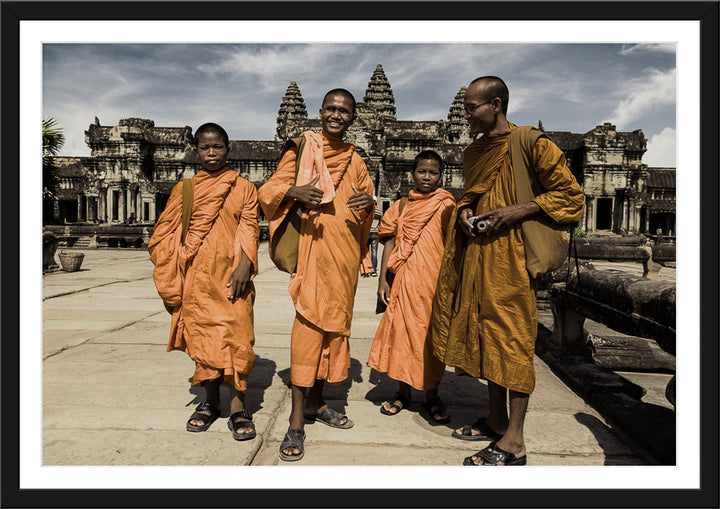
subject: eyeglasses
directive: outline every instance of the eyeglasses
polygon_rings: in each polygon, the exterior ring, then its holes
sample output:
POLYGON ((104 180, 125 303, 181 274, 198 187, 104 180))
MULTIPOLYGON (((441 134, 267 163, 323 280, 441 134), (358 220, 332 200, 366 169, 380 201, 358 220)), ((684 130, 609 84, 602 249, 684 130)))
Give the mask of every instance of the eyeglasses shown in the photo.
POLYGON ((492 100, 479 104, 472 104, 464 105, 464 109, 465 113, 470 114, 474 113, 476 109, 477 109, 481 106, 492 103, 492 100))

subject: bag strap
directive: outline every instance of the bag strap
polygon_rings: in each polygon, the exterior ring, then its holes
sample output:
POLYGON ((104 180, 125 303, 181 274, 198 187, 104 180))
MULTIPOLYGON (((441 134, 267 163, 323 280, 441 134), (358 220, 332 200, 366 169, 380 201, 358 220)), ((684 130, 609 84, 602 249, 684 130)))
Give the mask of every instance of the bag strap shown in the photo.
POLYGON ((402 213, 409 200, 409 197, 403 197, 399 200, 398 217, 402 214, 402 213))
POLYGON ((508 139, 508 153, 516 185, 516 201, 522 204, 521 200, 525 199, 529 200, 542 193, 544 190, 536 175, 532 158, 532 151, 538 139, 543 137, 548 138, 543 132, 535 128, 528 126, 521 126, 512 130, 508 139), (528 171, 520 171, 524 167, 528 171), (519 191, 521 196, 517 195, 519 191))
POLYGON ((280 159, 294 144, 297 148, 297 155, 295 163, 295 178, 297 179, 298 171, 299 173, 300 160, 306 141, 305 136, 300 136, 295 138, 291 138, 286 141, 281 150, 280 159))
POLYGON ((182 194, 183 198, 182 217, 182 227, 181 242, 183 246, 185 243, 185 239, 189 229, 190 222, 192 211, 194 192, 194 179, 183 178, 183 183, 182 194))

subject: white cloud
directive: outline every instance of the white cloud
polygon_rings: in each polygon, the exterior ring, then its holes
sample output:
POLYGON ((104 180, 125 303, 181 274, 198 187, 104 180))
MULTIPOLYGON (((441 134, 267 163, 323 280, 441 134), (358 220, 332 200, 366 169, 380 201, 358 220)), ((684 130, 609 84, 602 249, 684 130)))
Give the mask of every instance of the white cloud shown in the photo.
POLYGON ((643 163, 651 167, 676 167, 676 130, 667 126, 659 133, 652 136, 647 144, 647 151, 643 157, 643 163))
POLYGON ((620 131, 630 124, 636 122, 641 117, 661 107, 675 107, 676 101, 676 69, 662 71, 652 68, 647 70, 647 74, 626 83, 620 92, 626 97, 618 105, 615 110, 604 122, 613 122, 620 131))
POLYGON ((624 45, 619 52, 619 54, 624 56, 632 54, 641 53, 652 52, 669 53, 674 54, 676 51, 676 43, 639 43, 641 44, 624 45))

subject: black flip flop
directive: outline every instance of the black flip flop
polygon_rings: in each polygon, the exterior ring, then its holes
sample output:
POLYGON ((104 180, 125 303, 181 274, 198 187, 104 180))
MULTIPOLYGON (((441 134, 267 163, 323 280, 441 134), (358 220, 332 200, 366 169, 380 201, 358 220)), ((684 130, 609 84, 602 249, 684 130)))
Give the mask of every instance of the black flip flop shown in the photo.
POLYGON ((282 461, 299 461, 304 455, 304 444, 305 434, 303 430, 297 429, 289 429, 286 433, 279 449, 279 456, 282 461), (297 455, 286 455, 283 451, 289 448, 298 448, 301 452, 297 455))
POLYGON ((478 441, 482 440, 499 441, 503 435, 494 431, 487 423, 485 418, 479 418, 471 425, 467 425, 463 426, 462 432, 453 431, 451 436, 454 438, 467 441, 478 441), (472 432, 473 429, 480 433, 473 436, 472 432))
POLYGON ((318 421, 331 427, 341 429, 348 429, 353 427, 354 423, 345 415, 327 406, 322 412, 314 415, 305 414, 305 418, 313 422, 318 421), (343 418, 347 419, 344 424, 338 424, 343 418))
POLYGON ((403 409, 410 405, 410 400, 399 393, 396 393, 392 398, 388 400, 391 408, 398 409, 393 412, 385 408, 381 403, 380 412, 385 415, 393 416, 398 414, 403 409), (402 406, 395 405, 395 401, 399 401, 402 406))
POLYGON ((444 414, 447 410, 439 396, 437 396, 429 400, 428 400, 422 404, 423 408, 427 411, 432 421, 438 424, 443 424, 447 423, 451 421, 449 414, 447 417, 439 419, 435 418, 435 414, 444 414), (432 409, 434 406, 436 409, 433 413, 432 409))
POLYGON ((527 454, 518 458, 513 454, 498 447, 495 442, 493 442, 485 448, 474 455, 464 459, 463 464, 465 466, 499 466, 498 463, 503 462, 505 466, 522 466, 527 464, 527 454), (483 465, 478 465, 472 460, 473 456, 481 458, 483 461, 483 465))
POLYGON ((240 441, 249 440, 255 438, 256 434, 255 426, 252 421, 251 416, 246 410, 236 412, 231 415, 228 420, 228 427, 231 431, 234 439, 240 441), (248 433, 239 433, 238 431, 243 428, 250 428, 253 430, 248 433), (247 421, 235 421, 237 417, 247 419, 247 421))
POLYGON ((187 422, 186 427, 187 431, 194 432, 202 432, 207 430, 211 425, 220 415, 220 409, 206 402, 199 404, 187 422), (191 420, 198 420, 202 422, 202 425, 191 424, 191 420), (203 411, 209 411, 210 415, 203 413, 199 413, 203 411))

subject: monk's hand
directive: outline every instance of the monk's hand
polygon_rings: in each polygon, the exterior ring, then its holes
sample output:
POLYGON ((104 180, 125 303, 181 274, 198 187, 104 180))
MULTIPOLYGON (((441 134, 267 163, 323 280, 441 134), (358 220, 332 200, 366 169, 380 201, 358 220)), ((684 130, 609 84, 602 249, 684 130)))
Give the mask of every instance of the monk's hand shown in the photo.
POLYGON ((541 212, 541 208, 534 202, 530 202, 522 204, 517 204, 505 207, 489 212, 478 215, 478 221, 492 216, 493 218, 484 234, 493 234, 512 227, 524 220, 530 217, 537 215, 541 212))
POLYGON ((460 226, 462 231, 469 237, 475 237, 476 235, 473 229, 472 224, 467 221, 473 214, 473 209, 470 207, 466 207, 461 210, 458 215, 457 222, 460 226))
POLYGON ((245 290, 250 280, 252 264, 246 254, 243 252, 239 263, 232 273, 229 282, 225 285, 229 289, 227 299, 235 302, 245 290))
POLYGON ((363 191, 359 191, 356 187, 354 183, 352 183, 351 186, 354 193, 347 201, 346 203, 351 210, 358 211, 365 209, 366 211, 370 212, 374 203, 372 197, 367 193, 363 191))
POLYGON ((377 295, 379 300, 387 305, 389 303, 391 288, 389 284, 387 283, 386 278, 384 273, 379 279, 377 295))
POLYGON ((286 198, 294 199, 312 207, 315 207, 319 205, 323 197, 323 191, 315 186, 320 178, 320 175, 316 175, 314 179, 309 183, 302 186, 294 186, 289 189, 286 194, 286 198))

